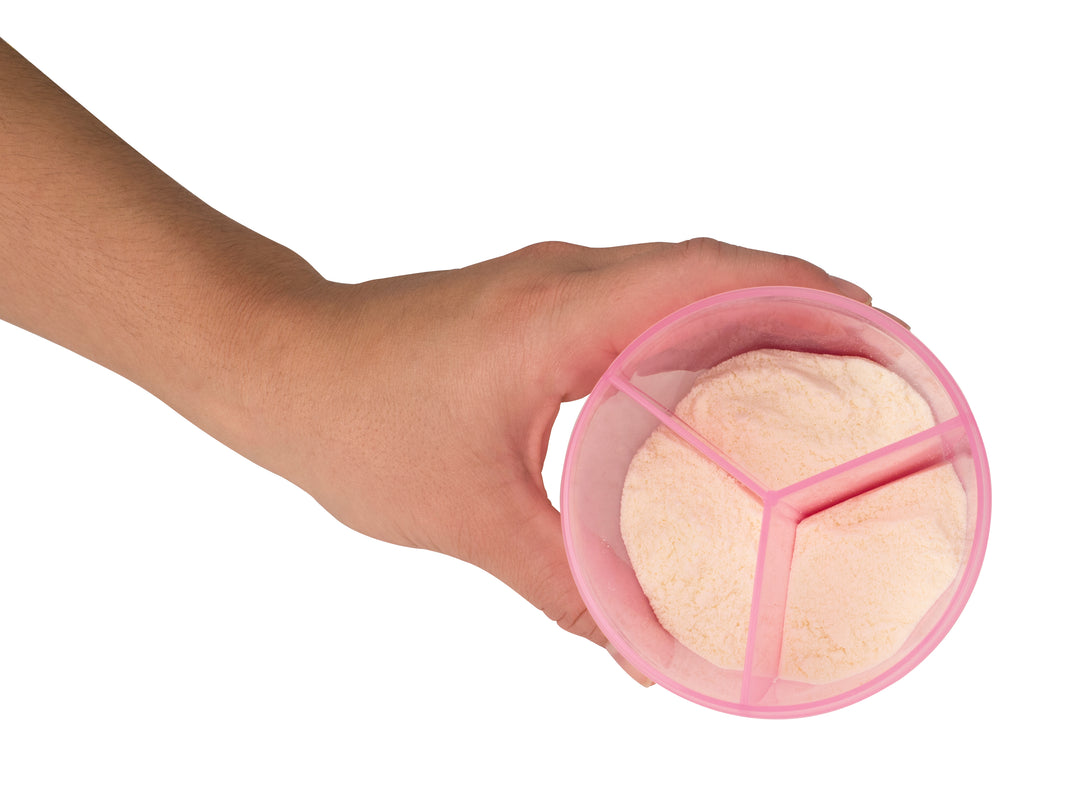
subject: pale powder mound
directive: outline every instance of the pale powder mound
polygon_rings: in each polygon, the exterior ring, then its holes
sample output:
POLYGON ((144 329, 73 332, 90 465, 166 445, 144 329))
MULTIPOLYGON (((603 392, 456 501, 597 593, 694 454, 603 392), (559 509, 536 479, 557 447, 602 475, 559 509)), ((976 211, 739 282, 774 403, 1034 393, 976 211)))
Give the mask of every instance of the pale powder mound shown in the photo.
POLYGON ((868 359, 777 350, 760 350, 739 355, 703 373, 677 408, 675 413, 769 489, 778 489, 934 426, 934 421, 928 404, 904 379, 868 359))
POLYGON ((915 625, 951 583, 959 570, 966 523, 966 503, 962 487, 952 466, 942 466, 901 479, 805 519, 797 528, 790 580, 780 670, 782 677, 817 683, 836 680, 859 672, 897 651, 915 625))
MULTIPOLYGON (((814 682, 827 681, 862 671, 892 654, 957 572, 964 529, 964 493, 952 468, 940 468, 893 483, 804 520, 798 529, 790 583, 781 667, 782 677, 814 682)), ((763 349, 733 358, 701 375, 675 412, 767 488, 775 490, 933 426, 933 419, 927 403, 902 378, 866 359, 763 349)), ((647 439, 630 464, 622 496, 621 519, 623 539, 636 575, 661 624, 686 646, 723 668, 742 669, 762 512, 759 500, 662 426, 647 439)))
POLYGON ((662 427, 648 438, 632 460, 622 493, 621 530, 636 575, 661 625, 693 651, 722 667, 740 669, 747 642, 749 610, 756 559, 756 546, 762 523, 762 503, 727 474, 662 427))

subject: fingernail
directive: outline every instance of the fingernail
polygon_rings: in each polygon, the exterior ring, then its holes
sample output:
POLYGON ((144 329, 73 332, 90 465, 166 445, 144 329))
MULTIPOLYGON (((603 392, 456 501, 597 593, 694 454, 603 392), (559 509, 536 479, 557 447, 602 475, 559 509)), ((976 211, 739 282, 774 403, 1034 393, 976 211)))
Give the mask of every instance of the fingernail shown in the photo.
POLYGON ((911 328, 910 325, 898 317, 889 312, 878 307, 875 307, 876 310, 887 316, 895 321, 910 331, 911 328))
POLYGON ((620 667, 638 683, 646 687, 652 686, 654 682, 639 671, 632 665, 609 643, 604 646, 607 651, 620 667))
POLYGON ((867 304, 871 302, 871 295, 857 285, 842 278, 830 275, 830 280, 836 290, 843 295, 860 301, 867 304))

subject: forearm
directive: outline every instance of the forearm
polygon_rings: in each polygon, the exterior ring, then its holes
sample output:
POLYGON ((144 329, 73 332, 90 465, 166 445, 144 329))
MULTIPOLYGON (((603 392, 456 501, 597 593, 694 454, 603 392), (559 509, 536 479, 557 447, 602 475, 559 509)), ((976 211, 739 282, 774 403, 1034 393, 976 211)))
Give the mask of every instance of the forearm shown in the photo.
POLYGON ((243 379, 265 354, 274 352, 277 328, 321 279, 301 258, 211 209, 149 163, 7 46, 0 41, 0 317, 92 359, 139 384, 212 433, 234 444, 244 441, 233 437, 244 406, 243 379))

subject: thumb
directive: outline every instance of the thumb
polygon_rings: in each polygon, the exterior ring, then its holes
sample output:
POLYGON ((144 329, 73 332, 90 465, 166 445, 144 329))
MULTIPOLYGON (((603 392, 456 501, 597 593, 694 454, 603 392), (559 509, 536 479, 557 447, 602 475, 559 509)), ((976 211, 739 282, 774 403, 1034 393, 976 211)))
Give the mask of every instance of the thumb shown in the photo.
POLYGON ((494 567, 504 571, 492 571, 499 577, 566 631, 583 637, 605 648, 619 666, 640 684, 650 686, 653 682, 637 670, 610 644, 589 613, 574 581, 568 564, 562 539, 560 513, 547 503, 516 537, 515 549, 511 549, 503 565, 494 567))
POLYGON ((583 397, 622 349, 652 324, 681 307, 711 295, 747 287, 779 285, 806 287, 837 293, 869 304, 870 295, 853 283, 828 275, 823 269, 798 258, 744 248, 704 237, 680 243, 663 245, 575 272, 572 299, 566 303, 569 322, 564 333, 572 373, 565 399, 583 397))

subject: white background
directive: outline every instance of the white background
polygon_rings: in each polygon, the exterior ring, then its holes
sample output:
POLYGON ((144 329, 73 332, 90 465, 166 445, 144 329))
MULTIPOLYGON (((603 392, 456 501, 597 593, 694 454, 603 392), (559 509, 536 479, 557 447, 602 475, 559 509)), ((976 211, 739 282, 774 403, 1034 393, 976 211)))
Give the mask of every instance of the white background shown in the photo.
MULTIPOLYGON (((327 276, 345 281, 468 264, 547 238, 599 245, 705 236, 804 257, 865 287, 937 353, 967 394, 988 446, 995 497, 988 558, 970 604, 946 641, 908 677, 866 701, 823 717, 781 722, 729 717, 627 679, 602 651, 560 631, 496 580, 455 560, 381 544, 343 529, 301 492, 209 439, 134 385, 34 336, 0 324, 0 806, 5 809, 687 807, 1076 807, 1077 451, 1075 388, 1078 190, 1077 55, 1066 3, 487 2, 104 3, 3 3, 0 34, 128 141, 210 204, 302 254, 327 276)), ((554 493, 574 409, 563 409, 545 476, 554 493)))

